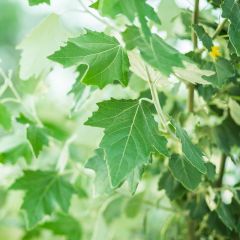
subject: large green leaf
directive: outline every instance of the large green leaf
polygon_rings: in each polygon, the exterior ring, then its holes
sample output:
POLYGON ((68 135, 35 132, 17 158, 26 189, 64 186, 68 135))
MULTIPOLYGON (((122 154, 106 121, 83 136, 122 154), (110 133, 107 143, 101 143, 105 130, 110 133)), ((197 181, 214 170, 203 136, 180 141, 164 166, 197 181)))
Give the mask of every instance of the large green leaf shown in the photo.
POLYGON ((102 88, 108 84, 112 83, 116 80, 120 82, 125 86, 128 84, 128 75, 129 61, 124 49, 121 47, 119 42, 113 37, 108 36, 103 33, 95 32, 88 30, 86 34, 69 40, 66 45, 49 57, 52 60, 62 64, 63 66, 68 67, 74 65, 87 65, 88 69, 82 78, 82 82, 88 85, 96 85, 101 88, 102 88))
POLYGON ((108 16, 114 19, 117 15, 122 14, 126 16, 129 20, 129 21, 133 23, 135 19, 135 17, 137 17, 140 23, 143 32, 146 38, 150 38, 149 37, 151 33, 147 23, 147 19, 149 19, 153 21, 158 24, 160 24, 160 21, 156 13, 152 7, 148 4, 147 5, 146 0, 127 0, 129 1, 123 0, 99 0, 98 2, 93 5, 93 7, 98 9, 103 16, 108 16))
POLYGON ((228 29, 229 37, 229 38, 235 49, 238 55, 240 55, 240 44, 239 40, 240 36, 240 27, 239 29, 240 23, 240 4, 238 1, 234 0, 224 0, 223 4, 222 5, 222 17, 227 18, 230 20, 229 31, 228 29))
POLYGON ((10 188, 15 189, 25 190, 26 192, 22 206, 22 209, 26 210, 27 220, 27 227, 32 228, 46 215, 52 214, 57 207, 60 207, 63 211, 67 212, 69 208, 70 204, 71 197, 74 191, 72 187, 63 177, 52 171, 25 171, 23 176, 16 180, 14 184, 10 188))
POLYGON ((202 174, 191 164, 189 162, 185 157, 182 157, 178 155, 175 154, 171 156, 171 157, 169 160, 169 167, 173 175, 178 181, 182 183, 184 187, 185 187, 189 190, 192 191, 197 188, 197 187, 201 181, 201 178, 202 174))
POLYGON ((183 153, 185 156, 187 161, 195 168, 201 173, 205 174, 207 171, 204 160, 203 159, 203 154, 201 150, 195 145, 192 143, 187 133, 178 123, 174 123, 174 125, 176 129, 176 134, 177 136, 180 140, 182 144, 182 149, 183 153))
POLYGON ((152 105, 147 102, 139 100, 120 100, 110 99, 112 100, 105 101, 98 104, 99 108, 86 123, 88 125, 103 128, 105 128, 105 134, 101 142, 100 147, 104 149, 106 154, 105 156, 108 167, 112 185, 115 187, 119 185, 136 167, 149 162, 149 157, 151 152, 157 152, 166 155, 167 153, 166 145, 167 141, 159 132, 157 124, 153 118, 152 105))

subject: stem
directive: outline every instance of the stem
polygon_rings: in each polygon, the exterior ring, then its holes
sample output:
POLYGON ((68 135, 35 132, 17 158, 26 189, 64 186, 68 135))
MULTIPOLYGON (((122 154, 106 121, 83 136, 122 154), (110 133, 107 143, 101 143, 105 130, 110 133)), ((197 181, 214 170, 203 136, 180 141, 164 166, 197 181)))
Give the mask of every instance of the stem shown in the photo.
MULTIPOLYGON (((189 112, 193 112, 194 110, 194 85, 190 83, 189 85, 188 83, 188 110, 189 112)), ((192 24, 196 24, 198 23, 199 9, 199 0, 195 0, 194 6, 194 10, 192 20, 192 24)), ((192 37, 193 49, 195 52, 198 47, 198 41, 197 36, 193 28, 192 31, 192 37)))
POLYGON ((220 188, 222 185, 223 178, 225 170, 226 162, 226 158, 228 157, 224 154, 221 155, 220 163, 220 167, 219 176, 216 182, 215 186, 218 188, 220 188))
POLYGON ((166 120, 164 115, 159 101, 158 96, 157 90, 155 85, 151 78, 149 71, 146 65, 145 67, 148 79, 148 81, 152 97, 152 100, 156 110, 159 118, 165 130, 169 130, 167 131, 171 132, 169 128, 166 120))
POLYGON ((212 38, 212 39, 216 38, 224 27, 226 23, 228 20, 229 19, 224 19, 218 26, 215 32, 213 33, 212 38))

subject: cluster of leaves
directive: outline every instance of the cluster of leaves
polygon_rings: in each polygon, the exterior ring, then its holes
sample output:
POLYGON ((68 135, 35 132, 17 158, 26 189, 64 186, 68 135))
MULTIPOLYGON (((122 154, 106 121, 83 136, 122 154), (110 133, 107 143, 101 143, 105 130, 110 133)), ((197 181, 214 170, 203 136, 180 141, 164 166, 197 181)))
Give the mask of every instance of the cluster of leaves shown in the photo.
MULTIPOLYGON (((180 21, 184 27, 184 34, 172 37, 175 43, 182 39, 190 40, 191 34, 195 35, 202 47, 184 54, 169 44, 168 40, 162 38, 159 33, 164 27, 160 12, 144 0, 99 0, 87 7, 81 2, 85 10, 107 25, 106 31, 99 32, 86 29, 77 37, 63 25, 59 15, 53 14, 49 16, 18 46, 22 51, 20 62, 20 77, 29 81, 22 82, 17 73, 13 76, 1 70, 0 124, 2 128, 1 136, 16 132, 16 128, 20 129, 21 139, 14 145, 0 151, 0 163, 20 166, 19 176, 7 188, 13 192, 20 190, 24 192, 21 208, 25 214, 25 225, 27 230, 22 239, 32 239, 44 236, 44 231, 50 231, 55 235, 64 235, 68 239, 110 239, 119 220, 123 220, 121 227, 136 221, 138 228, 134 227, 116 239, 180 239, 188 238, 236 239, 240 238, 240 180, 237 176, 233 184, 224 183, 223 178, 227 160, 235 165, 235 171, 239 165, 240 121, 239 43, 240 31, 240 3, 234 0, 210 1, 209 5, 210 9, 217 8, 224 21, 218 25, 215 20, 209 19, 200 11, 197 22, 188 27, 192 12, 182 8, 180 14, 168 22, 180 21), (57 62, 66 68, 72 67, 76 74, 76 79, 69 93, 75 101, 74 107, 66 110, 72 117, 65 116, 57 122, 43 117, 38 113, 34 99, 29 100, 27 96, 36 92, 42 79, 47 77, 57 62), (82 148, 78 146, 79 138, 86 138, 76 130, 78 124, 84 125, 87 130, 97 128, 102 129, 100 143, 91 147, 90 152, 82 161, 81 155, 82 148), (91 207, 88 213, 89 219, 97 218, 93 235, 82 219, 73 208, 75 197, 82 203, 77 208, 77 212, 83 211, 85 202, 90 205, 92 201, 98 202, 98 215, 95 217, 96 207, 91 207), (97 92, 107 92, 111 86, 113 94, 105 99, 96 100, 95 110, 87 118, 81 119, 81 107, 97 92), (186 94, 181 95, 181 89, 186 92, 188 85, 194 85, 195 98, 193 114, 188 112, 186 94), (118 96, 117 90, 128 93, 130 88, 135 94, 118 96), (231 194, 231 201, 227 203, 223 198, 226 192, 231 194), (94 182, 89 175, 89 168, 95 172, 94 182), (50 151, 57 147, 59 158, 50 151), (90 189, 90 183, 94 186, 95 199, 90 189), (49 36, 49 31, 54 35, 53 40, 49 36), (172 87, 171 77, 176 81, 172 87), (32 100, 32 107, 26 103, 32 100), (39 53, 41 45, 44 49, 39 53)), ((29 5, 50 4, 50 0, 29 0, 29 5)), ((45 106, 49 115, 51 106, 45 106)))

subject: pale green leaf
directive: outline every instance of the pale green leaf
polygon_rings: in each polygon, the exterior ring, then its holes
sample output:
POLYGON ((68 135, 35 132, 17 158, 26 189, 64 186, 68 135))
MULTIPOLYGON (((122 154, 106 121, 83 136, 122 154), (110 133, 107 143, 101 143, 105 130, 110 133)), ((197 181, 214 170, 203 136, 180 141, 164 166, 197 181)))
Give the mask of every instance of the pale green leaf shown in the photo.
POLYGON ((66 45, 49 57, 52 60, 62 64, 63 66, 68 67, 74 65, 87 65, 88 69, 82 78, 82 82, 88 85, 95 85, 102 88, 108 84, 113 83, 115 80, 120 82, 122 85, 126 86, 128 83, 128 73, 129 63, 127 55, 125 51, 121 46, 119 42, 113 37, 108 36, 103 33, 95 32, 88 30, 86 34, 69 40, 66 45))
POLYGON ((38 78, 42 74, 48 72, 51 68, 51 61, 46 58, 56 51, 71 35, 64 26, 60 17, 55 14, 51 14, 46 18, 35 28, 32 31, 18 46, 18 49, 22 50, 20 62, 20 77, 25 80, 33 76, 38 78))
POLYGON ((129 174, 134 169, 138 166, 140 166, 149 162, 149 157, 151 152, 157 152, 166 155, 167 153, 166 145, 167 141, 159 132, 157 124, 153 118, 152 107, 150 103, 140 100, 120 100, 110 99, 112 100, 105 101, 98 104, 99 110, 93 114, 93 116, 85 123, 88 125, 98 127, 105 128, 105 134, 99 146, 105 150, 105 157, 108 167, 112 185, 115 187, 119 185, 129 174))

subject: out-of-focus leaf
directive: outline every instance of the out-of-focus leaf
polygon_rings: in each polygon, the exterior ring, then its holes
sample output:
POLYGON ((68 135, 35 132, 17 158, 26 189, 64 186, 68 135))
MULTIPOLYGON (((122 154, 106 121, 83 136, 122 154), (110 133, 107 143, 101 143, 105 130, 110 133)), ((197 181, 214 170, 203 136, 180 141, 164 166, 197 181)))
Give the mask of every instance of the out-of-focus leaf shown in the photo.
POLYGON ((29 5, 31 6, 41 4, 43 3, 50 4, 50 0, 27 0, 29 1, 29 5))
POLYGON ((20 64, 20 77, 25 80, 33 76, 38 77, 42 74, 48 72, 51 68, 51 61, 46 58, 56 51, 68 38, 71 34, 67 31, 62 22, 60 16, 55 14, 51 14, 45 19, 18 45, 18 49, 22 50, 20 64))
POLYGON ((22 209, 26 210, 27 218, 27 227, 30 229, 34 227, 46 215, 52 214, 58 205, 64 212, 67 212, 69 208, 72 195, 74 192, 72 185, 68 182, 67 182, 63 176, 59 176, 56 172, 50 171, 39 171, 25 171, 23 176, 16 180, 14 184, 10 187, 13 189, 25 190, 26 194, 22 205, 22 209))
POLYGON ((193 26, 196 33, 198 37, 202 42, 205 47, 206 47, 210 52, 213 45, 213 42, 211 38, 206 32, 204 28, 200 25, 195 24, 194 26, 193 26))
POLYGON ((240 106, 236 101, 231 98, 229 100, 229 104, 230 114, 233 120, 234 120, 236 124, 240 125, 240 106))
POLYGON ((34 125, 30 125, 27 129, 27 138, 32 146, 33 149, 36 157, 38 157, 44 146, 48 146, 49 141, 48 140, 47 133, 46 129, 42 128, 40 128, 34 125))
POLYGON ((127 217, 132 218, 136 217, 139 213, 141 210, 141 206, 143 202, 144 194, 145 193, 140 193, 138 194, 137 194, 130 199, 129 200, 126 205, 125 208, 125 212, 127 216, 127 217))
POLYGON ((43 228, 51 231, 56 235, 61 236, 65 236, 67 240, 81 240, 82 238, 82 230, 81 226, 78 221, 74 218, 68 215, 60 214, 58 214, 56 218, 54 220, 50 221, 47 222, 40 226, 43 228))
POLYGON ((11 118, 11 114, 7 108, 2 104, 0 104, 0 125, 6 130, 10 130, 12 126, 11 118))

